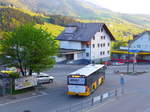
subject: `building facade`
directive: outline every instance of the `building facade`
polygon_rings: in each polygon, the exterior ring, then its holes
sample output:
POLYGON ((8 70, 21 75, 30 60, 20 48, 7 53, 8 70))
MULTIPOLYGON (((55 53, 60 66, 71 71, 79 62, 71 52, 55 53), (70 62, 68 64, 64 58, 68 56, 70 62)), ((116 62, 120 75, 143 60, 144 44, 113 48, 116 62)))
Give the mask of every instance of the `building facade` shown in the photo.
POLYGON ((146 31, 144 32, 133 36, 133 41, 132 39, 129 43, 129 46, 125 47, 120 47, 120 49, 115 51, 112 51, 112 60, 124 61, 127 62, 125 61, 133 62, 135 58, 135 54, 136 56, 137 63, 138 62, 150 62, 150 31, 146 31))
POLYGON ((101 60, 106 60, 110 59, 110 53, 111 41, 115 40, 114 39, 113 35, 111 33, 108 29, 106 25, 102 23, 72 23, 74 24, 69 24, 65 29, 57 38, 60 42, 60 57, 56 59, 58 60, 56 61, 69 60, 80 60, 84 59, 86 60, 93 61, 97 62, 101 60))

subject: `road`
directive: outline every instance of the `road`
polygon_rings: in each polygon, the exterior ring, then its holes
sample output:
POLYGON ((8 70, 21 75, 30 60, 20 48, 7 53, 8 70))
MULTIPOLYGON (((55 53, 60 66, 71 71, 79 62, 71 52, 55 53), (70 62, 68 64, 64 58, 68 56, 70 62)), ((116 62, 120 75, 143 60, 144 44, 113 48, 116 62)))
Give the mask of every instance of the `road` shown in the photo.
MULTIPOLYGON (((31 112, 52 112, 59 108, 67 106, 90 98, 111 90, 120 87, 119 80, 120 76, 119 76, 116 74, 114 74, 114 70, 118 70, 122 71, 126 70, 126 66, 118 66, 108 67, 107 71, 106 72, 106 80, 104 84, 105 85, 100 86, 93 94, 88 97, 75 97, 66 95, 66 89, 67 91, 66 84, 66 77, 69 73, 74 71, 84 66, 74 65, 57 65, 51 70, 47 70, 46 73, 48 73, 51 75, 55 76, 55 79, 54 84, 46 85, 46 87, 41 90, 44 94, 40 96, 22 99, 16 99, 19 101, 13 100, 10 104, 9 102, 0 106, 0 112, 23 112, 23 110, 31 110, 31 112)), ((148 73, 147 75, 139 76, 126 76, 126 81, 128 84, 126 88, 128 88, 129 91, 132 90, 132 92, 138 92, 138 89, 145 87, 145 89, 147 88, 147 84, 149 84, 149 83, 148 73), (137 90, 135 88, 136 86, 137 90)), ((136 66, 136 69, 142 71, 150 71, 148 68, 150 67, 149 65, 144 65, 140 66, 136 66)), ((130 96, 126 95, 127 99, 130 99, 130 96)), ((114 104, 114 106, 116 102, 116 106, 119 100, 118 99, 114 104)), ((135 95, 133 98, 137 99, 137 97, 135 95)), ((103 106, 104 110, 105 110, 105 106, 103 106)), ((102 111, 105 112, 110 112, 106 110, 107 111, 102 111)), ((124 102, 123 100, 122 98, 122 102, 124 102)), ((111 104, 110 107, 112 107, 111 104)), ((97 111, 96 109, 95 112, 97 111)))
MULTIPOLYGON (((137 70, 140 71, 140 69, 147 71, 148 73, 143 74, 145 75, 133 76, 126 76, 126 82, 125 89, 126 91, 124 95, 120 97, 116 100, 110 100, 107 102, 101 105, 98 105, 88 110, 87 112, 111 112, 113 108, 113 112, 150 112, 150 99, 149 101, 150 95, 150 76, 149 72, 150 66, 139 66, 138 65, 137 70)), ((124 68, 123 66, 122 68, 124 68)))

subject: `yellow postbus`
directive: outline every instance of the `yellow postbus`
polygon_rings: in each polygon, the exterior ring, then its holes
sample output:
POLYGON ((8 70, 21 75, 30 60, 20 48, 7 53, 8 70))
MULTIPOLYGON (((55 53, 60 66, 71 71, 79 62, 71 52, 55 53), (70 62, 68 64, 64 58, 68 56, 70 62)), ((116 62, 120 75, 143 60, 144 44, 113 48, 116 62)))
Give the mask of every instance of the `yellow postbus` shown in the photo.
POLYGON ((106 67, 104 65, 98 64, 91 64, 89 65, 88 65, 72 73, 70 73, 67 77, 67 83, 68 89, 67 94, 70 95, 89 96, 92 92, 93 92, 97 89, 96 88, 103 84, 105 79, 105 71, 106 67))

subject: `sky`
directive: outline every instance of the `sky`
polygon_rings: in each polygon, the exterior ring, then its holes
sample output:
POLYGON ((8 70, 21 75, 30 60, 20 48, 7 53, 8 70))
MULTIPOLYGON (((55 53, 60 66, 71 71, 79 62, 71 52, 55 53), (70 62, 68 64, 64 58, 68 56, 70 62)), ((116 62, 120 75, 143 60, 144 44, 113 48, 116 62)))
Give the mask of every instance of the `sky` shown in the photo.
POLYGON ((103 7, 111 10, 117 12, 130 13, 134 14, 132 13, 139 14, 150 14, 150 0, 86 0, 93 3, 94 3, 103 7))

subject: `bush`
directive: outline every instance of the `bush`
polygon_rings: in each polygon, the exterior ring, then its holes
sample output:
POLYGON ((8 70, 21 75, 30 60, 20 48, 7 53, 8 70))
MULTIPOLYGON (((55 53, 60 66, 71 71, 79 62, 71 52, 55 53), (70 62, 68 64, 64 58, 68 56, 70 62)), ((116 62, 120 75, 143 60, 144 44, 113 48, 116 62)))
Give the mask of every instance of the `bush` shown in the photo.
POLYGON ((19 78, 19 73, 13 73, 9 74, 9 77, 12 78, 19 78))

